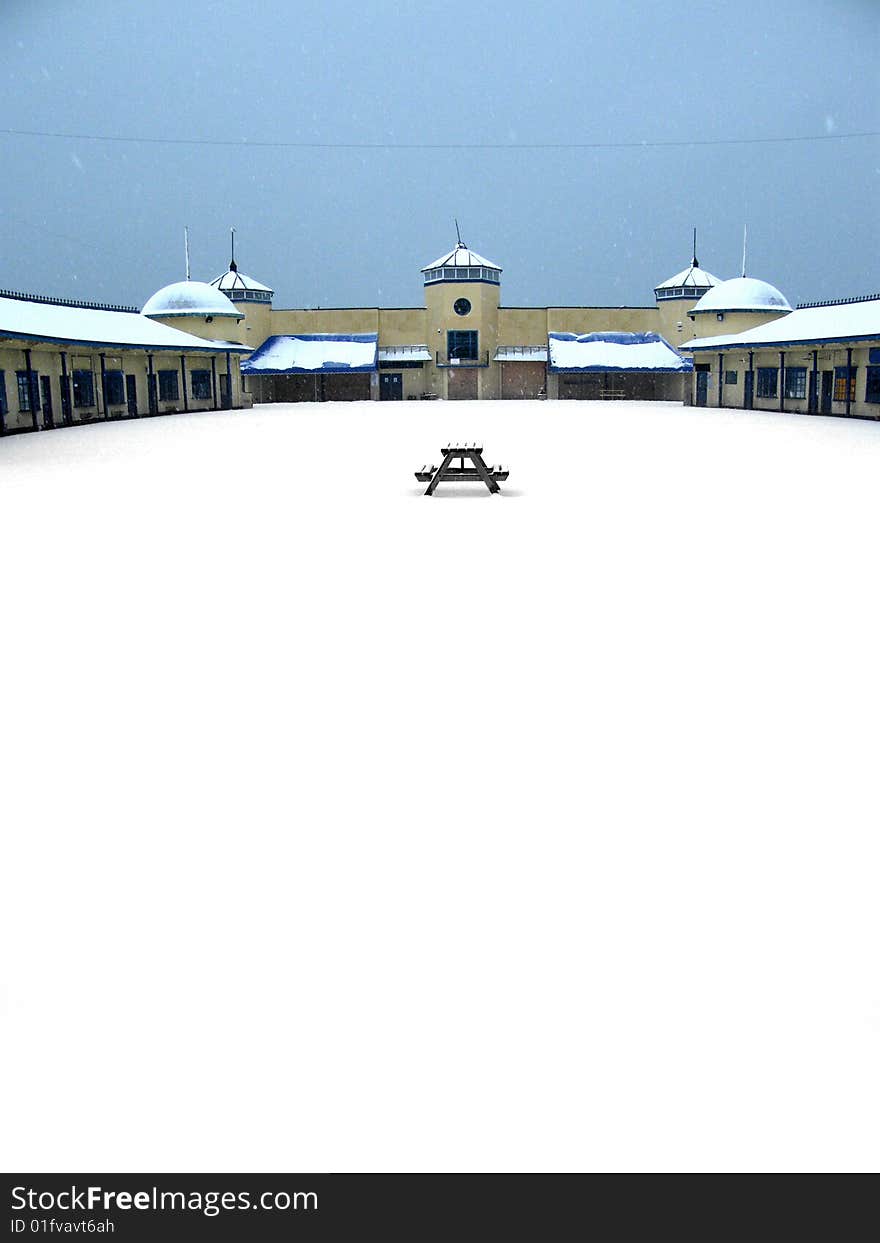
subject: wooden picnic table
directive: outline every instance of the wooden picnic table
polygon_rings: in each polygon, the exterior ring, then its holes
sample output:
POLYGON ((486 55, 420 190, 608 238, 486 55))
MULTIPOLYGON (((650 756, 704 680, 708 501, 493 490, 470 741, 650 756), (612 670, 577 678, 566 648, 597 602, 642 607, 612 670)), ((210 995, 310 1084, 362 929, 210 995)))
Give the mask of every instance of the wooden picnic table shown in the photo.
POLYGON ((482 458, 483 446, 474 443, 450 443, 442 448, 443 460, 439 467, 432 465, 425 465, 414 474, 418 481, 429 483, 424 495, 432 495, 440 482, 471 481, 485 483, 491 494, 500 491, 498 484, 508 478, 510 472, 501 465, 488 467, 482 458), (469 460, 472 465, 465 467, 465 459, 469 460), (459 462, 458 466, 451 465, 456 458, 459 462))

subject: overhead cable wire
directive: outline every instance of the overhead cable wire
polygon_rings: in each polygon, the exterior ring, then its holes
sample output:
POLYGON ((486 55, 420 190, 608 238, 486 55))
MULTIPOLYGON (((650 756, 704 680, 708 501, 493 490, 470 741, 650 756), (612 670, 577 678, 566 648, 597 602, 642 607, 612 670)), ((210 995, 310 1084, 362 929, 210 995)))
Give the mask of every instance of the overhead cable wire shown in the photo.
POLYGON ((192 137, 177 138, 139 135, 117 135, 29 130, 0 127, 0 135, 82 141, 182 146, 226 147, 239 149, 260 148, 318 150, 483 150, 512 151, 535 150, 603 150, 646 149, 823 142, 880 137, 880 131, 867 131, 767 137, 756 137, 620 141, 554 142, 385 142, 343 142, 196 138, 192 137))

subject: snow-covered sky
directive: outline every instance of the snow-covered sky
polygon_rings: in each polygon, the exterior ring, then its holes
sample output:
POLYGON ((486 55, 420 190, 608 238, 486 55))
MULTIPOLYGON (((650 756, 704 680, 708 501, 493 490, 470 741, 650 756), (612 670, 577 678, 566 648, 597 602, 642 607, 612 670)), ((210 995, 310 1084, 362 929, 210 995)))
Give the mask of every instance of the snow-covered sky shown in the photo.
POLYGON ((742 0, 734 9, 719 0, 699 0, 680 8, 648 0, 539 6, 520 0, 489 0, 457 10, 434 0, 331 0, 293 7, 282 0, 160 0, 125 7, 112 0, 5 0, 0 9, 0 63, 6 87, 0 141, 4 173, 0 217, 4 242, 0 287, 142 304, 157 287, 183 276, 183 225, 190 225, 193 275, 210 280, 227 265, 229 226, 235 226, 241 268, 276 289, 276 306, 420 305, 419 268, 454 242, 454 215, 467 243, 504 266, 503 299, 507 304, 616 304, 650 302, 652 286, 685 265, 696 224, 701 262, 720 277, 739 275, 743 224, 749 225, 749 271, 778 285, 792 301, 874 292, 880 285, 874 226, 880 204, 880 139, 836 136, 880 130, 876 69, 880 47, 880 6, 870 0, 742 0), (811 136, 818 141, 730 143, 811 136), (559 149, 570 143, 637 145, 559 149))

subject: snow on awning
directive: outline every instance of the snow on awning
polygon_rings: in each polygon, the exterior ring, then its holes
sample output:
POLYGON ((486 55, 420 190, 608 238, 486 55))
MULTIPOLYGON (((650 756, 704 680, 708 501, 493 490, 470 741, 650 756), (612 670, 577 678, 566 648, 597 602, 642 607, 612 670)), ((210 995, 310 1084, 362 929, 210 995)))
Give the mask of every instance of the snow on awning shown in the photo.
POLYGON ((378 359, 380 363, 409 362, 432 362, 432 357, 425 344, 416 344, 414 345, 401 345, 385 347, 378 350, 378 359))
POLYGON ((546 363, 548 359, 548 350, 546 346, 498 346, 492 360, 496 362, 518 361, 523 362, 546 363))
POLYGON ((374 372, 377 368, 377 333, 364 334, 312 334, 278 335, 270 337, 242 364, 242 374, 307 374, 338 372, 374 372))
POLYGON ((694 365, 677 352, 663 337, 656 333, 597 332, 579 336, 569 333, 548 333, 550 371, 555 372, 631 372, 678 372, 691 371, 694 365))

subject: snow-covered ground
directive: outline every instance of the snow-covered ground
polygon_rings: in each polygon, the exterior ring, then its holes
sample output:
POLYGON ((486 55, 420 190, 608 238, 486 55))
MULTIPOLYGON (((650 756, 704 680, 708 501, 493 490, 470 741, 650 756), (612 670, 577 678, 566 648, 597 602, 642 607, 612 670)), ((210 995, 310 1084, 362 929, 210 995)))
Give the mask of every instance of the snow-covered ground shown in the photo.
POLYGON ((4 1168, 15 1170, 876 1169, 878 1158, 880 991, 877 971, 880 425, 638 404, 548 403, 285 405, 75 429, 0 441, 3 624, 2 723, 4 1168), (476 439, 512 472, 501 497, 469 484, 424 499, 412 472, 451 438, 476 439))

